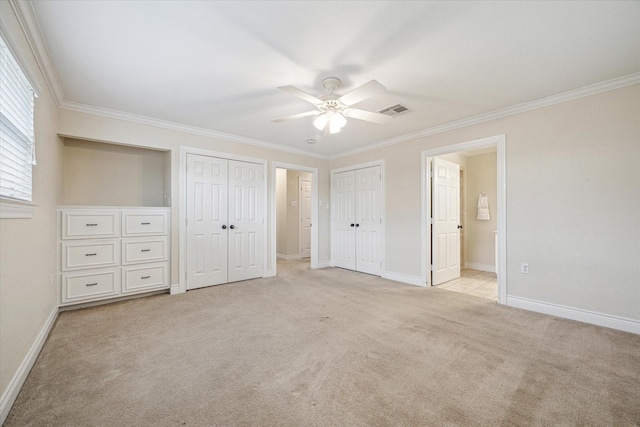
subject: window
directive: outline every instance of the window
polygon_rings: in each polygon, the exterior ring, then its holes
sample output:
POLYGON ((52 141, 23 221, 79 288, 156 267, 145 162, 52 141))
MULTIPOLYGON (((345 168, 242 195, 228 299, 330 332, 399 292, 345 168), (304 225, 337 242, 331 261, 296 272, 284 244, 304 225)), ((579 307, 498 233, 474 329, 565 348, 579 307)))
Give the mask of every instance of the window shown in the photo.
POLYGON ((35 93, 27 78, 2 37, 0 37, 0 197, 14 199, 28 202, 32 202, 32 166, 36 164, 35 153, 34 128, 34 101, 35 93))

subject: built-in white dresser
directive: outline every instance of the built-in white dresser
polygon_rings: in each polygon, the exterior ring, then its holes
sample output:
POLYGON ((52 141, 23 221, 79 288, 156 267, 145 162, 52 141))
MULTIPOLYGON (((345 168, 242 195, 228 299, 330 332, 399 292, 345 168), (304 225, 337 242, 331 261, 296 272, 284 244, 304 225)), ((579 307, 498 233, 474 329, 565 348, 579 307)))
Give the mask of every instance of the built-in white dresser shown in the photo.
POLYGON ((58 212, 59 260, 59 304, 64 306, 126 296, 165 289, 169 289, 170 229, 170 208, 79 207, 71 206, 59 206, 58 212))

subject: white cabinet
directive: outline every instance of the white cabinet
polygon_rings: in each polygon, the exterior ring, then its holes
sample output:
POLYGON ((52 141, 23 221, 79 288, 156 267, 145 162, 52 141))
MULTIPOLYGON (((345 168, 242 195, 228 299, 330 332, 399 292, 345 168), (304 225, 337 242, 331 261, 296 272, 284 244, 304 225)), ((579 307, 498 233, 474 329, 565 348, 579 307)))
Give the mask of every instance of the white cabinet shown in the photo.
POLYGON ((59 207, 59 248, 60 278, 59 285, 60 305, 64 306, 165 289, 170 288, 169 279, 169 208, 59 207))

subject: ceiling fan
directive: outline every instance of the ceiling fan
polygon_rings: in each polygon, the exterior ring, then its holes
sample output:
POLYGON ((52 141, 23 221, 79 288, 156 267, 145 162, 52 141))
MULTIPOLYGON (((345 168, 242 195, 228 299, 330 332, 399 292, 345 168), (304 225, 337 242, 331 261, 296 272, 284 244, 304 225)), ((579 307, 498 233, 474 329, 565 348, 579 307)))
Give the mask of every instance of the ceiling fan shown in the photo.
POLYGON ((353 118, 375 123, 386 123, 391 117, 380 113, 351 108, 355 104, 387 89, 374 79, 341 97, 333 93, 341 86, 341 81, 333 76, 323 80, 323 86, 330 93, 319 98, 303 91, 293 86, 280 86, 279 89, 292 94, 314 105, 318 109, 294 115, 272 120, 276 123, 311 116, 318 116, 314 121, 314 126, 319 130, 324 130, 325 135, 339 132, 346 124, 346 118, 353 118))

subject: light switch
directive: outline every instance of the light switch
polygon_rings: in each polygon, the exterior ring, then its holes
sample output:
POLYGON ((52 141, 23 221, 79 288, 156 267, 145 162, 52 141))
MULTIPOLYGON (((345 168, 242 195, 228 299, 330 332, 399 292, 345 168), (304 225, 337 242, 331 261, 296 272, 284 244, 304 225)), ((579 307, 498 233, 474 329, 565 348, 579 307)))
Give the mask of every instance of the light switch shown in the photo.
POLYGON ((298 203, 297 205, 297 201, 291 201, 291 207, 297 207, 298 203))

